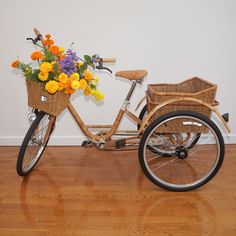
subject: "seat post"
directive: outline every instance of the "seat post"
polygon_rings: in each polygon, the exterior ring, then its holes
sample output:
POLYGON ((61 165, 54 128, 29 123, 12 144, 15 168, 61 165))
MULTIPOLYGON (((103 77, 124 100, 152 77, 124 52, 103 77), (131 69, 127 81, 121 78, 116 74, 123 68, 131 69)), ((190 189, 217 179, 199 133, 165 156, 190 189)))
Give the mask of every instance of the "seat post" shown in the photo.
POLYGON ((129 91, 125 100, 127 102, 129 102, 132 95, 136 86, 137 82, 135 81, 134 80, 129 91))
POLYGON ((121 108, 121 110, 125 111, 127 108, 127 107, 130 103, 130 99, 133 93, 137 83, 138 82, 134 81, 133 82, 129 91, 127 95, 121 108))

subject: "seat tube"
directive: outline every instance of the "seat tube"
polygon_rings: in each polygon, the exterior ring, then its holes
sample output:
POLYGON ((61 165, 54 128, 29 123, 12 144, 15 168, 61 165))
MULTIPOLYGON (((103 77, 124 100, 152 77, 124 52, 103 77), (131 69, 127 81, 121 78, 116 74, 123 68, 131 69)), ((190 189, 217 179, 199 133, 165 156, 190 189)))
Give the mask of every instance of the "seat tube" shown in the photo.
POLYGON ((116 118, 111 130, 105 135, 105 140, 106 140, 112 136, 116 131, 119 125, 125 111, 126 111, 128 104, 129 106, 130 100, 130 99, 134 90, 136 86, 136 81, 133 81, 133 82, 129 91, 127 95, 125 100, 124 101, 122 106, 116 118))
POLYGON ((125 111, 130 102, 130 99, 133 93, 136 86, 136 81, 133 81, 133 82, 129 91, 121 108, 121 110, 125 111))
POLYGON ((129 91, 125 100, 125 101, 129 102, 132 95, 136 86, 136 81, 133 81, 133 82, 129 91))

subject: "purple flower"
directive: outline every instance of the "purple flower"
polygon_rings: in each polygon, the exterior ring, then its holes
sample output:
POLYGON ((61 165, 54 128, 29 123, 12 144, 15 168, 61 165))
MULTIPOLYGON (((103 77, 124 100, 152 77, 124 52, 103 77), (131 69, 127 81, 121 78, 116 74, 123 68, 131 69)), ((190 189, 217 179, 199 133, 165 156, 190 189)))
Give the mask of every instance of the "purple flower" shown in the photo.
POLYGON ((66 57, 59 62, 62 70, 65 74, 66 73, 69 77, 72 73, 76 72, 76 67, 74 62, 71 58, 71 57, 68 56, 66 57))
POLYGON ((76 52, 74 52, 70 49, 68 50, 67 51, 67 55, 72 61, 76 62, 80 59, 79 58, 76 54, 76 52))

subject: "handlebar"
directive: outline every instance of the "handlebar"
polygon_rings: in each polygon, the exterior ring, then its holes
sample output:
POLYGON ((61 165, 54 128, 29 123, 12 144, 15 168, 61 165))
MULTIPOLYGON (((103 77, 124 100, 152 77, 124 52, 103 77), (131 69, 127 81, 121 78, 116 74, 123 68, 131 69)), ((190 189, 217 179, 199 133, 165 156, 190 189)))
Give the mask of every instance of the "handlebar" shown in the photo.
POLYGON ((116 61, 116 59, 114 58, 101 58, 97 55, 96 54, 94 58, 93 58, 95 63, 99 63, 98 64, 95 68, 101 70, 106 70, 110 72, 111 73, 113 72, 108 68, 103 66, 104 61, 106 63, 115 63, 116 61))
POLYGON ((34 31, 37 37, 38 36, 40 36, 38 35, 42 36, 36 27, 35 29, 34 27, 34 31))
POLYGON ((31 38, 27 38, 27 40, 31 40, 34 44, 38 44, 36 43, 40 40, 43 44, 43 38, 39 31, 35 28, 34 27, 34 31, 36 35, 36 38, 35 39, 31 38))
MULTIPOLYGON (((103 63, 114 63, 116 62, 116 58, 101 58, 96 54, 93 59, 95 59, 92 61, 99 64, 94 68, 101 70, 106 70, 110 72, 111 73, 113 72, 108 68, 103 66, 103 63)), ((43 37, 37 28, 35 28, 33 29, 35 34, 36 34, 36 38, 35 39, 31 38, 27 38, 27 40, 33 40, 31 41, 35 44, 40 40, 43 44, 43 37)))
POLYGON ((100 58, 98 61, 98 62, 101 61, 105 63, 115 63, 116 62, 116 58, 100 58))

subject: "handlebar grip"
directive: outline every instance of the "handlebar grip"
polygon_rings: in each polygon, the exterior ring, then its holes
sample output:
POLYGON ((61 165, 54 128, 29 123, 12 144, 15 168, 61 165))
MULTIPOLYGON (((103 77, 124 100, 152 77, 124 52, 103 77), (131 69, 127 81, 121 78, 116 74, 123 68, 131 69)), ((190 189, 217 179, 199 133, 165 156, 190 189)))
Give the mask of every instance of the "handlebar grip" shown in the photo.
POLYGON ((34 28, 34 31, 37 36, 40 35, 41 35, 37 28, 34 28))
POLYGON ((35 29, 34 27, 34 31, 37 36, 41 41, 42 42, 43 42, 43 38, 41 34, 36 27, 35 29))
POLYGON ((114 63, 116 62, 116 58, 102 58, 102 62, 109 63, 109 62, 114 63))

